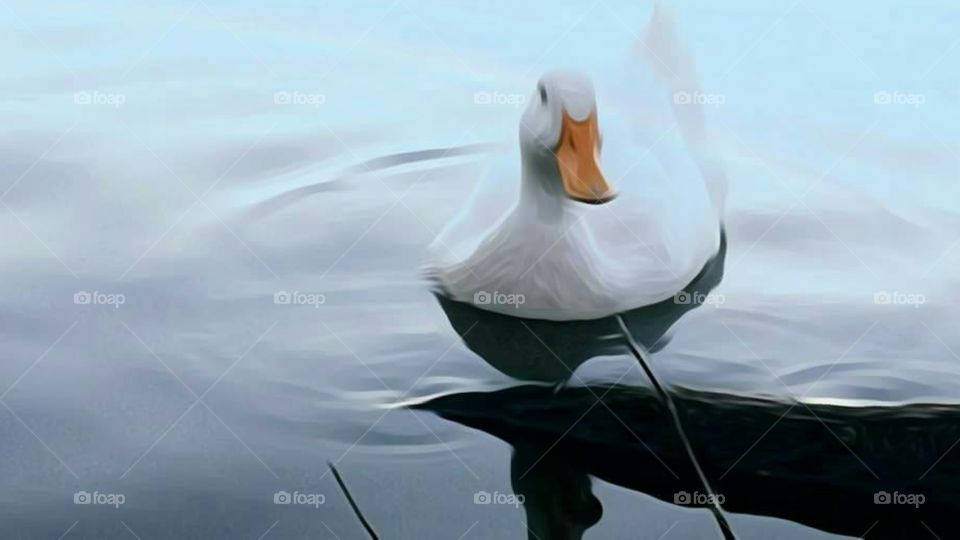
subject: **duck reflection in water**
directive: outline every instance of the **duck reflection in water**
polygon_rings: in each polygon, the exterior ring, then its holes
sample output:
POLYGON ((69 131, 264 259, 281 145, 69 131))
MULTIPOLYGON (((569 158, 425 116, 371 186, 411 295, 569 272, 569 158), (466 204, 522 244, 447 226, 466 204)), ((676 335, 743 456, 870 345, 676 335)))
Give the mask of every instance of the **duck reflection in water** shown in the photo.
MULTIPOLYGON (((673 388, 673 396, 689 441, 715 491, 723 496, 726 513, 766 516, 792 521, 830 533, 867 538, 924 538, 932 530, 941 538, 954 537, 958 529, 955 517, 960 509, 960 453, 951 451, 960 437, 960 406, 925 404, 859 407, 818 404, 800 405, 792 402, 673 388)), ((677 494, 704 492, 660 399, 648 388, 620 386, 570 387, 555 395, 543 385, 523 385, 491 392, 467 392, 437 397, 415 407, 501 438, 514 447, 511 470, 514 491, 523 495, 531 539, 577 538, 602 515, 598 500, 590 491, 590 476, 652 496, 666 503, 688 505, 677 494), (603 396, 604 406, 596 406, 598 396, 603 396)), ((730 520, 736 532, 738 520, 730 520)))
MULTIPOLYGON (((954 517, 960 509, 960 452, 951 452, 960 436, 960 408, 952 405, 852 406, 804 403, 676 388, 670 390, 687 439, 714 491, 723 496, 725 513, 776 517, 832 533, 867 538, 919 538, 934 533, 945 539, 960 530, 954 517), (918 504, 901 504, 906 496, 918 504)), ((514 492, 523 495, 530 539, 579 538, 602 517, 602 505, 591 489, 591 476, 649 495, 669 504, 684 504, 676 496, 704 490, 662 400, 649 388, 618 385, 569 387, 557 392, 540 384, 528 384, 491 392, 466 392, 441 396, 414 406, 495 436, 512 445, 511 475, 514 492), (600 395, 604 406, 596 406, 600 395)), ((514 319, 440 298, 440 304, 468 347, 497 369, 516 378, 557 383, 568 379, 576 368, 594 356, 625 353, 623 338, 615 320, 555 322, 514 319)), ((622 315, 635 340, 652 352, 667 344, 669 328, 722 280, 726 242, 718 255, 685 290, 690 303, 668 301, 622 315)))
MULTIPOLYGON (((624 341, 615 318, 563 322, 516 318, 479 309, 469 304, 457 302, 438 292, 437 298, 451 324, 470 349, 499 371, 517 379, 554 383, 560 388, 580 365, 596 356, 624 353, 624 341)), ((578 539, 602 517, 602 506, 594 494, 587 469, 575 467, 567 460, 549 452, 548 442, 517 440, 514 444, 511 466, 511 476, 514 492, 522 496, 530 539, 578 539)), ((671 299, 621 314, 636 341, 652 352, 662 349, 669 341, 668 331, 684 314, 700 306, 708 295, 722 280, 726 251, 726 235, 721 233, 720 249, 690 284, 671 299)), ((435 405, 445 405, 448 400, 440 400, 435 405)))
POLYGON ((586 470, 571 466, 566 460, 550 455, 546 447, 535 444, 518 443, 511 457, 511 479, 514 492, 523 497, 523 503, 526 514, 529 539, 550 539, 577 540, 582 538, 584 532, 599 521, 603 512, 601 503, 593 493, 591 481, 586 470))
MULTIPOLYGON (((615 316, 592 320, 556 321, 517 318, 476 308, 472 305, 452 300, 438 291, 436 297, 455 331, 460 335, 466 346, 503 374, 522 380, 561 383, 569 379, 577 368, 587 361, 598 356, 625 354, 625 343, 615 316)), ((702 305, 710 293, 722 280, 727 246, 725 235, 721 235, 720 249, 689 285, 669 299, 621 314, 634 339, 652 353, 661 350, 669 341, 669 329, 686 313, 702 305)))

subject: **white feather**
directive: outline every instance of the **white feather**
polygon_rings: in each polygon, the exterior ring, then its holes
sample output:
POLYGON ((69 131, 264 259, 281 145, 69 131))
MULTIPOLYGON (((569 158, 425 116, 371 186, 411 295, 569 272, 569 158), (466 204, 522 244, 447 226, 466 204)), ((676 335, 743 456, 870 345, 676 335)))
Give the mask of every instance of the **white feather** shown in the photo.
POLYGON ((531 149, 530 131, 549 149, 559 136, 557 107, 566 107, 582 118, 585 99, 592 105, 594 88, 582 76, 561 72, 546 74, 542 80, 556 96, 552 103, 536 105, 536 93, 521 125, 521 146, 528 145, 494 164, 467 202, 463 211, 440 233, 428 250, 427 271, 453 299, 473 303, 479 294, 492 301, 478 304, 481 308, 527 318, 566 320, 599 318, 668 299, 689 283, 719 248, 725 181, 721 165, 708 157, 705 149, 702 108, 693 104, 676 104, 678 92, 698 93, 692 62, 677 38, 669 17, 658 7, 639 48, 618 73, 598 78, 596 103, 603 140, 601 164, 606 177, 620 193, 614 201, 593 207, 564 198, 556 168, 545 167, 531 149), (499 303, 496 294, 512 295, 513 303, 499 303))

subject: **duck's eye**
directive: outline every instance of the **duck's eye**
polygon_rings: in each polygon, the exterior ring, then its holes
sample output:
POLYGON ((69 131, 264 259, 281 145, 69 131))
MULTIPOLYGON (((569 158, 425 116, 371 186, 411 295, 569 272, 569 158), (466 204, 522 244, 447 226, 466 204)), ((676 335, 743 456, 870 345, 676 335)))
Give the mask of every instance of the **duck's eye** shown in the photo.
POLYGON ((547 102, 547 93, 545 88, 542 84, 538 88, 540 99, 542 104, 546 104, 547 102))

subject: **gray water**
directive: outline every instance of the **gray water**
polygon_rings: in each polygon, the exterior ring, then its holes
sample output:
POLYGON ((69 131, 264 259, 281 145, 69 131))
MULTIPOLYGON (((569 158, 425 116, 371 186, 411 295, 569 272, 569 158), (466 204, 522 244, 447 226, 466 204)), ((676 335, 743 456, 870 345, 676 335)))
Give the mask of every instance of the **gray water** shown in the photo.
MULTIPOLYGON (((0 405, 0 536, 10 538, 364 538, 325 463, 336 463, 365 514, 385 538, 524 538, 530 509, 517 504, 474 504, 479 493, 514 495, 510 457, 537 460, 503 434, 405 406, 438 396, 507 388, 519 384, 484 361, 419 275, 424 248, 465 201, 491 155, 514 142, 519 106, 543 70, 566 66, 601 72, 632 46, 651 7, 624 2, 455 5, 415 1, 350 3, 177 1, 154 4, 3 1, 0 5, 4 59, 0 112, 5 128, 0 146, 0 266, 0 405), (296 493, 323 504, 274 504, 277 492, 296 493), (123 504, 74 504, 85 492, 123 504)), ((721 102, 706 108, 711 141, 728 166, 727 242, 722 279, 705 304, 669 320, 650 357, 659 378, 671 386, 845 408, 957 403, 960 395, 960 342, 954 319, 960 237, 957 8, 948 2, 836 3, 804 0, 791 5, 678 3, 674 11, 698 64, 704 91, 721 102)), ((710 514, 598 475, 570 481, 602 503, 602 517, 586 530, 585 538, 714 538, 719 534, 710 514)), ((580 367, 570 387, 650 386, 632 356, 614 346, 580 367)), ((831 536, 776 508, 762 515, 730 510, 730 523, 740 538, 810 538, 831 536)), ((951 432, 930 453, 903 456, 934 470, 953 461, 951 432)), ((568 470, 559 445, 540 449, 548 472, 568 470)), ((509 344, 517 356, 546 356, 538 339, 509 344)), ((825 424, 809 443, 848 440, 825 424)), ((874 462, 850 442, 851 470, 874 462)), ((656 469, 656 455, 637 452, 637 467, 656 469)), ((749 455, 752 440, 735 440, 749 455)), ((559 440, 569 422, 554 426, 559 440)))

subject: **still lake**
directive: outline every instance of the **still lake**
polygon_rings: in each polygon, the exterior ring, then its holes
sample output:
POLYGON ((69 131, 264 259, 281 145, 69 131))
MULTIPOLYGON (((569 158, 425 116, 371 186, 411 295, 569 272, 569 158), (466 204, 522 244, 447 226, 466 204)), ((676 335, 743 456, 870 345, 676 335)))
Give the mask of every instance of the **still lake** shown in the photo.
MULTIPOLYGON (((630 50, 652 11, 649 2, 491 2, 467 6, 423 0, 351 2, 176 0, 156 4, 9 0, 0 4, 4 69, 0 91, 0 265, 5 279, 0 284, 0 537, 12 538, 365 538, 325 462, 335 462, 360 507, 384 538, 526 538, 527 525, 544 538, 716 538, 720 534, 709 510, 682 501, 703 496, 668 416, 609 321, 569 326, 511 321, 438 299, 419 273, 425 247, 466 201, 490 158, 516 142, 518 117, 541 72, 560 66, 600 73, 630 50), (493 366, 514 359, 552 359, 556 352, 589 358, 564 390, 517 381, 493 366)), ((663 306, 629 315, 661 381, 674 389, 682 423, 738 538, 950 536, 959 471, 960 335, 953 310, 960 292, 960 112, 958 8, 950 2, 801 2, 779 4, 678 2, 673 11, 701 73, 711 143, 727 166, 726 251, 689 291, 703 305, 663 306)))

